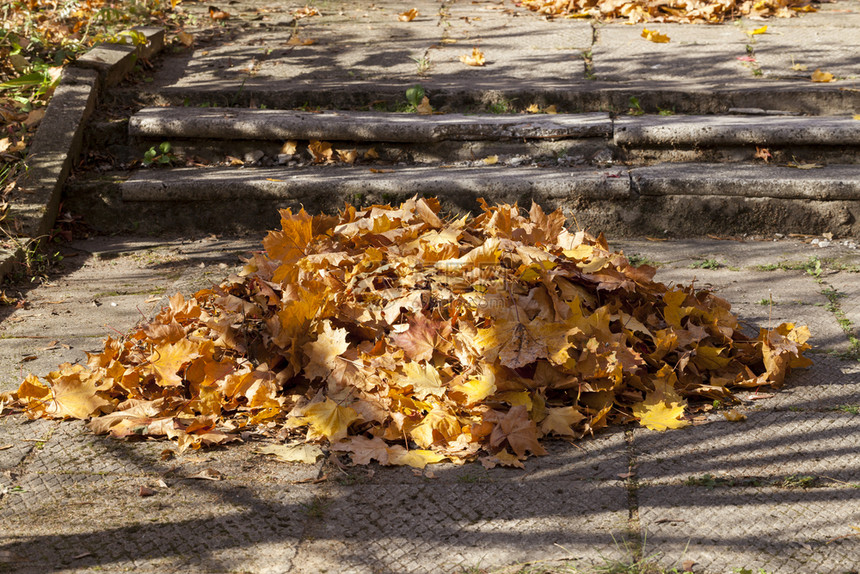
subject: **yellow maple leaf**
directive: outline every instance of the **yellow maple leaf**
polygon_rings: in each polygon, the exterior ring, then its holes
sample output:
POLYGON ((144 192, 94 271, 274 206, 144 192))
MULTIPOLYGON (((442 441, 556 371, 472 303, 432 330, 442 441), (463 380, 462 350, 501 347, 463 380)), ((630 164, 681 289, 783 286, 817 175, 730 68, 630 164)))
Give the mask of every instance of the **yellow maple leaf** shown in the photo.
POLYGON ((754 30, 750 30, 746 31, 747 34, 751 36, 756 35, 765 34, 769 26, 765 25, 763 26, 758 28, 754 30))
POLYGON ((547 410, 547 415, 540 423, 540 430, 544 435, 553 434, 564 436, 577 436, 571 428, 586 418, 575 406, 568 406, 566 407, 552 407, 547 410))
POLYGON ((471 377, 461 384, 451 386, 452 390, 465 394, 467 398, 466 404, 476 404, 496 392, 495 377, 490 370, 488 374, 476 377, 471 377))
POLYGON ((294 140, 288 140, 283 144, 281 148, 280 153, 286 155, 291 155, 295 154, 297 150, 297 146, 298 142, 294 140))
POLYGON ((690 424, 681 418, 684 413, 684 404, 676 402, 667 403, 666 401, 651 401, 647 400, 633 405, 632 409, 633 413, 639 420, 641 425, 653 430, 661 431, 686 427, 690 424))
POLYGON ((655 30, 649 30, 644 27, 640 37, 655 43, 666 43, 670 42, 670 38, 666 35, 662 34, 655 30))
POLYGON ((534 103, 533 103, 525 109, 526 113, 535 114, 542 112, 538 104, 534 103))
POLYGON ((443 384, 438 371, 433 365, 413 361, 409 361, 403 368, 406 376, 403 380, 403 386, 411 386, 413 395, 417 398, 422 400, 431 395, 439 397, 444 393, 446 387, 443 384))
POLYGON ((833 74, 826 72, 821 72, 820 69, 816 69, 811 75, 811 79, 813 82, 822 83, 830 82, 834 80, 833 74))
POLYGON ((79 365, 64 363, 59 371, 52 372, 48 376, 51 386, 51 396, 45 406, 45 413, 51 417, 85 419, 97 412, 104 407, 108 407, 112 403, 98 395, 97 390, 98 376, 79 365))
POLYGON ((181 339, 175 343, 156 345, 149 357, 149 372, 156 374, 156 383, 162 386, 181 386, 183 377, 179 373, 185 365, 200 356, 198 351, 199 345, 187 339, 181 339))
POLYGON ((342 328, 333 329, 330 321, 324 321, 322 331, 313 342, 307 343, 302 347, 305 353, 310 359, 309 364, 304 367, 304 374, 310 380, 317 378, 326 379, 337 366, 337 356, 342 354, 350 347, 346 339, 348 332, 342 328))
POLYGON ((309 436, 324 436, 331 442, 335 442, 347 436, 349 425, 360 417, 358 413, 350 407, 340 406, 328 397, 324 402, 314 403, 303 410, 301 420, 310 424, 309 436))
POLYGON ((465 54, 460 56, 460 61, 465 64, 469 66, 477 66, 477 67, 485 65, 485 57, 483 53, 476 47, 474 47, 471 55, 465 54))
POLYGON ((452 441, 461 433, 461 426, 457 418, 450 413, 438 407, 430 411, 424 418, 419 425, 412 429, 409 433, 418 445, 423 448, 427 448, 437 442, 441 441, 445 443, 452 441))

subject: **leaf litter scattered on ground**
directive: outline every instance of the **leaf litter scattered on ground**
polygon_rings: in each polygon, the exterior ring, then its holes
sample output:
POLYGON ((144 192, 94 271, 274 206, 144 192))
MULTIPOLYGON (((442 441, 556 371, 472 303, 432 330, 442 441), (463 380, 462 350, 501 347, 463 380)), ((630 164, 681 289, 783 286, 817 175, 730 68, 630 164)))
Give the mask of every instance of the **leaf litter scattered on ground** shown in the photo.
MULTIPOLYGON (((514 205, 487 206, 478 217, 440 218, 438 199, 411 199, 397 207, 377 205, 361 210, 348 205, 337 217, 281 210, 281 227, 262 240, 265 251, 251 256, 240 273, 187 299, 177 293, 155 319, 118 339, 107 338, 102 352, 88 355, 87 366, 64 364, 41 380, 30 374, 10 398, 30 417, 91 419, 90 429, 120 438, 169 437, 182 449, 237 441, 241 430, 253 427, 278 437, 350 453, 354 462, 419 467, 446 459, 458 463, 480 457, 485 465, 520 466, 528 454, 544 455, 543 437, 580 438, 606 426, 636 421, 657 430, 688 425, 688 399, 728 400, 735 388, 779 387, 790 369, 811 364, 804 356, 810 331, 788 323, 750 338, 742 333, 728 303, 710 292, 654 282, 654 267, 632 265, 622 253, 610 251, 604 238, 565 229, 561 211, 547 214, 534 204, 526 216, 514 205)), ((294 450, 272 454, 314 461, 316 451, 294 450)))
POLYGON ((789 18, 803 12, 816 12, 814 4, 808 0, 610 0, 522 0, 517 4, 548 17, 611 19, 627 19, 630 23, 651 22, 713 23, 735 20, 741 17, 760 19, 771 17, 789 18))

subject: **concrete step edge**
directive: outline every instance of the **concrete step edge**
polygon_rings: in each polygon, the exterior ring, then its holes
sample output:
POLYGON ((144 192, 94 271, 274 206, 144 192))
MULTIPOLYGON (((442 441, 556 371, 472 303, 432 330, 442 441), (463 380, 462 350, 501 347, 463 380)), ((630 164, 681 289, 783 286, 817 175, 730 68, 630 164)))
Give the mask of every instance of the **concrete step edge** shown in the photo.
POLYGON ((119 185, 124 202, 147 201, 151 202, 296 199, 334 193, 343 197, 373 195, 379 197, 399 197, 417 195, 455 196, 459 194, 482 196, 496 200, 524 197, 624 200, 650 196, 735 197, 856 202, 860 207, 860 165, 836 165, 813 169, 797 169, 788 167, 712 164, 662 164, 654 166, 630 169, 610 168, 452 167, 401 167, 381 169, 359 167, 287 168, 183 168, 140 170, 119 185))
POLYGON ((189 138, 223 140, 234 139, 283 140, 320 140, 427 143, 448 140, 545 139, 603 137, 611 137, 612 122, 608 113, 565 114, 503 115, 474 115, 452 114, 427 115, 372 112, 338 111, 308 112, 289 110, 218 108, 165 108, 144 108, 132 116, 129 122, 129 135, 135 138, 189 138))

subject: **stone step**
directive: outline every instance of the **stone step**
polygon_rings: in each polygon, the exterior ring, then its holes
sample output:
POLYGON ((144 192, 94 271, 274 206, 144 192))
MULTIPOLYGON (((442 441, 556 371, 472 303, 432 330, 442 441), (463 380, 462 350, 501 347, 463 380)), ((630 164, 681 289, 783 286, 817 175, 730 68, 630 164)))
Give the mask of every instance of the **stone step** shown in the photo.
POLYGON ((721 116, 622 116, 612 119, 608 114, 480 115, 443 114, 427 115, 340 111, 314 112, 221 108, 145 108, 132 117, 127 127, 131 141, 127 146, 113 147, 114 154, 128 162, 141 158, 148 148, 169 140, 179 158, 191 158, 211 164, 223 163, 228 155, 254 165, 300 164, 313 160, 306 150, 309 140, 324 140, 340 150, 357 149, 360 158, 372 146, 383 162, 402 162, 424 164, 474 161, 496 154, 503 163, 525 164, 604 165, 615 163, 642 165, 664 162, 773 162, 860 164, 860 123, 849 116, 792 116, 752 113, 721 116), (299 142, 298 155, 286 158, 279 148, 287 139, 299 142))
POLYGON ((816 169, 716 164, 665 164, 631 169, 613 168, 536 168, 496 166, 453 168, 404 166, 387 169, 330 166, 313 169, 265 168, 179 168, 139 170, 126 179, 91 180, 68 186, 66 204, 73 212, 86 213, 91 224, 101 231, 133 230, 138 232, 183 229, 218 231, 261 230, 278 224, 277 208, 303 206, 312 212, 329 212, 341 208, 345 202, 361 205, 398 202, 415 195, 439 197, 448 212, 457 213, 476 210, 479 197, 491 202, 516 202, 526 206, 533 200, 550 209, 563 208, 571 221, 595 231, 605 231, 617 236, 670 234, 681 236, 716 234, 814 233, 831 232, 838 236, 860 234, 860 165, 839 165, 816 169))
POLYGON ((339 141, 432 143, 442 141, 505 140, 611 137, 612 121, 607 113, 570 114, 490 115, 437 114, 429 115, 344 111, 305 112, 286 110, 219 108, 166 108, 145 108, 133 115, 129 123, 129 135, 139 138, 171 138, 225 140, 237 139, 252 140, 335 140, 339 141))

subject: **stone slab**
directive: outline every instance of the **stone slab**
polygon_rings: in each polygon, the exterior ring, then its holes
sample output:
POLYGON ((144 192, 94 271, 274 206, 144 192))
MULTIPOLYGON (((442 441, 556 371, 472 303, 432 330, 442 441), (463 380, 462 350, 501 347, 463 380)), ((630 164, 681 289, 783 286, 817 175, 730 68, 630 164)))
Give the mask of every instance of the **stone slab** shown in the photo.
POLYGON ((860 124, 850 116, 838 117, 736 116, 686 116, 654 116, 620 117, 614 121, 614 142, 618 145, 629 147, 700 147, 743 146, 828 145, 849 146, 860 145, 860 124))
POLYGON ((811 81, 811 74, 817 69, 834 74, 837 85, 841 81, 860 78, 860 40, 855 32, 860 22, 860 14, 856 13, 830 18, 827 25, 814 26, 811 19, 803 18, 775 21, 769 25, 767 33, 755 37, 754 51, 756 60, 762 71, 765 78, 811 81), (802 51, 795 50, 797 46, 804 46, 802 51))
POLYGON ((738 28, 726 26, 663 24, 627 26, 622 24, 608 24, 598 28, 597 39, 592 49, 593 70, 598 80, 611 82, 642 81, 673 82, 705 82, 713 84, 727 84, 736 79, 750 74, 736 58, 746 55, 747 36, 738 28), (651 43, 641 36, 643 28, 657 31, 670 37, 670 43, 651 43))
POLYGON ((607 113, 511 116, 505 115, 466 115, 456 114, 426 115, 339 111, 315 113, 279 110, 251 110, 215 108, 144 108, 132 116, 129 123, 129 134, 134 137, 159 138, 176 138, 274 140, 313 140, 363 142, 412 142, 417 143, 459 140, 553 139, 566 138, 608 137, 612 131, 612 121, 607 113))
POLYGON ((741 422, 729 422, 721 415, 714 415, 707 424, 662 433, 645 429, 634 430, 634 443, 637 454, 638 476, 643 483, 680 485, 691 477, 699 478, 706 474, 720 478, 754 478, 766 481, 794 475, 808 475, 855 483, 860 481, 860 452, 856 447, 856 437, 860 429, 860 416, 838 411, 810 412, 777 412, 766 410, 766 403, 758 402, 758 408, 745 411, 747 419, 741 422))
POLYGON ((672 195, 707 196, 740 196, 758 198, 798 199, 831 201, 838 200, 854 201, 860 198, 860 166, 854 165, 830 166, 820 169, 795 169, 788 167, 775 166, 724 164, 663 164, 632 169, 631 174, 634 187, 640 194, 647 196, 672 195))
POLYGON ((621 558, 619 550, 612 544, 622 545, 627 524, 626 487, 567 480, 545 481, 540 488, 502 484, 459 484, 455 487, 430 481, 418 486, 389 483, 371 486, 328 487, 323 517, 309 531, 296 556, 296 573, 331 571, 350 573, 393 572, 406 573, 456 572, 474 568, 487 569, 535 560, 567 561, 578 566, 602 562, 602 558, 621 558), (355 500, 374 502, 356 506, 355 500))
MULTIPOLYGON (((147 58, 151 57, 163 49, 165 33, 163 28, 141 26, 133 29, 143 35, 146 40, 145 44, 136 45, 132 43, 104 43, 96 45, 75 61, 74 67, 95 70, 99 75, 101 89, 112 87, 120 83, 133 69, 139 57, 147 58)), ((132 36, 126 36, 131 42, 132 36)))
POLYGON ((276 168, 245 170, 217 168, 202 170, 192 168, 140 171, 121 184, 123 201, 216 201, 236 199, 291 199, 301 201, 311 209, 318 209, 320 200, 325 197, 338 203, 353 197, 370 198, 375 202, 383 196, 405 199, 413 195, 431 194, 450 198, 470 209, 475 208, 477 197, 491 197, 493 201, 513 203, 524 196, 539 199, 586 197, 605 199, 629 199, 629 182, 618 170, 608 171, 581 169, 570 169, 547 171, 531 168, 486 168, 401 168, 374 173, 366 168, 315 168, 291 170, 276 168))
POLYGON ((6 473, 20 466, 25 458, 30 455, 40 442, 47 440, 57 423, 45 419, 29 420, 20 415, 5 415, 0 418, 0 446, 4 447, 0 452, 0 492, 3 486, 11 487, 11 477, 6 473))
POLYGON ((801 572, 828 574, 845 574, 860 562, 860 541, 850 526, 860 521, 860 490, 834 484, 808 490, 791 489, 726 487, 711 488, 670 485, 648 485, 639 490, 639 517, 646 538, 644 554, 658 550, 662 557, 660 561, 667 568, 688 560, 696 562, 693 572, 734 572, 739 568, 771 574, 795 574, 801 572))

